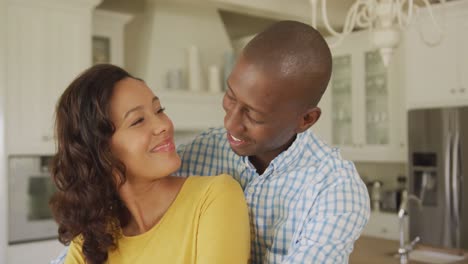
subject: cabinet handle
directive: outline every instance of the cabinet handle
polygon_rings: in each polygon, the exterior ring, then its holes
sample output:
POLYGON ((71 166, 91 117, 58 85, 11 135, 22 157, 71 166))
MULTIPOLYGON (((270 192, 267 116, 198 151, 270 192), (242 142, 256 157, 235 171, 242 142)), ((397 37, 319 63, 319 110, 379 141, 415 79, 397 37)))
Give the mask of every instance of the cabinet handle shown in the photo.
POLYGON ((450 91, 453 95, 454 93, 455 95, 456 91, 455 89, 451 89, 450 91))
POLYGON ((459 89, 459 92, 464 93, 466 89, 463 87, 459 89))

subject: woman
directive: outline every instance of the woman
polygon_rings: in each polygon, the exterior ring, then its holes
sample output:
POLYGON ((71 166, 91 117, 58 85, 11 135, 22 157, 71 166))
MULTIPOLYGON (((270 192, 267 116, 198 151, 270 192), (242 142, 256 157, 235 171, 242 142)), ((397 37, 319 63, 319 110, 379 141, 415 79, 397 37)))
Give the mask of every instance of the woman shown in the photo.
POLYGON ((181 161, 176 152, 173 139, 174 129, 171 121, 165 113, 159 99, 143 82, 131 76, 124 70, 112 65, 98 65, 87 70, 70 84, 59 100, 56 111, 56 128, 58 149, 53 161, 52 172, 58 191, 51 201, 51 207, 55 218, 59 225, 59 240, 65 244, 71 243, 65 263, 214 263, 247 263, 250 243, 247 207, 240 186, 230 176, 177 178, 169 176, 180 168, 181 161))

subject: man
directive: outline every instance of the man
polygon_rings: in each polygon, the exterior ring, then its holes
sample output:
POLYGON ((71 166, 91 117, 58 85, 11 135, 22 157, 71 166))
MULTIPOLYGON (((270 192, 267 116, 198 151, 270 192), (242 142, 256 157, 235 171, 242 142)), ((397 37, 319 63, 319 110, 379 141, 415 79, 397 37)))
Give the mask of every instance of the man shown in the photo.
POLYGON ((243 50, 227 82, 228 88, 223 99, 223 107, 226 113, 224 121, 225 129, 214 129, 202 134, 189 144, 182 147, 180 152, 183 162, 180 174, 201 175, 214 175, 224 172, 232 175, 242 186, 250 211, 252 235, 251 253, 252 263, 347 263, 355 241, 359 236, 369 217, 369 200, 367 191, 352 162, 343 160, 337 150, 330 147, 315 136, 309 129, 319 119, 321 112, 317 105, 326 89, 331 75, 332 58, 328 46, 320 33, 308 25, 291 21, 282 21, 273 25, 253 38, 243 50))
POLYGON ((274 24, 251 40, 244 49, 227 81, 228 88, 222 102, 226 115, 224 121, 225 129, 213 129, 201 134, 193 142, 178 149, 182 159, 182 167, 178 175, 216 175, 222 173, 231 174, 242 186, 249 208, 251 227, 251 263, 347 263, 355 242, 368 220, 370 211, 368 193, 352 162, 342 159, 337 149, 332 148, 319 139, 309 130, 319 119, 322 111, 317 106, 329 82, 332 62, 330 50, 320 33, 308 25, 292 21, 283 21, 274 24))

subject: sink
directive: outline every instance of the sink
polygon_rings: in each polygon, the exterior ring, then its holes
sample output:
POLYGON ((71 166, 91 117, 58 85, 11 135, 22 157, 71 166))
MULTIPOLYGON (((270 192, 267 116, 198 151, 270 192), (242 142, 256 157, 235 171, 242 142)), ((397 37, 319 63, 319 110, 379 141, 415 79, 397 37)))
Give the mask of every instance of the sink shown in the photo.
POLYGON ((409 259, 413 261, 417 261, 432 264, 432 263, 437 264, 441 264, 450 263, 463 260, 467 258, 464 256, 450 254, 438 252, 433 251, 425 249, 415 249, 409 253, 409 259))
MULTIPOLYGON (((458 255, 443 253, 429 250, 425 249, 414 249, 416 250, 412 250, 409 254, 409 260, 411 261, 415 261, 430 264, 447 264, 452 263, 457 261, 461 261, 467 259, 467 257, 458 255)), ((392 252, 388 254, 399 259, 400 257, 398 253, 392 252)))

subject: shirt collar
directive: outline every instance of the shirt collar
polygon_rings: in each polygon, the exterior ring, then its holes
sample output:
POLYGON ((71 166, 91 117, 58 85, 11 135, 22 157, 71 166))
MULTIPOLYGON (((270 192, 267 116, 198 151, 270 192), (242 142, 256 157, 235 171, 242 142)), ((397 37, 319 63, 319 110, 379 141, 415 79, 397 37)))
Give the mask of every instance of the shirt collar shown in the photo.
MULTIPOLYGON (((310 129, 302 133, 298 134, 295 140, 290 147, 278 155, 269 165, 263 174, 271 174, 270 171, 278 172, 286 170, 292 166, 296 167, 298 163, 300 163, 304 155, 308 155, 307 159, 309 164, 315 164, 319 162, 322 158, 330 153, 331 148, 317 137, 313 133, 310 129)), ((252 163, 249 160, 247 156, 243 156, 241 160, 242 160, 242 166, 247 169, 255 171, 256 170, 252 163)))

